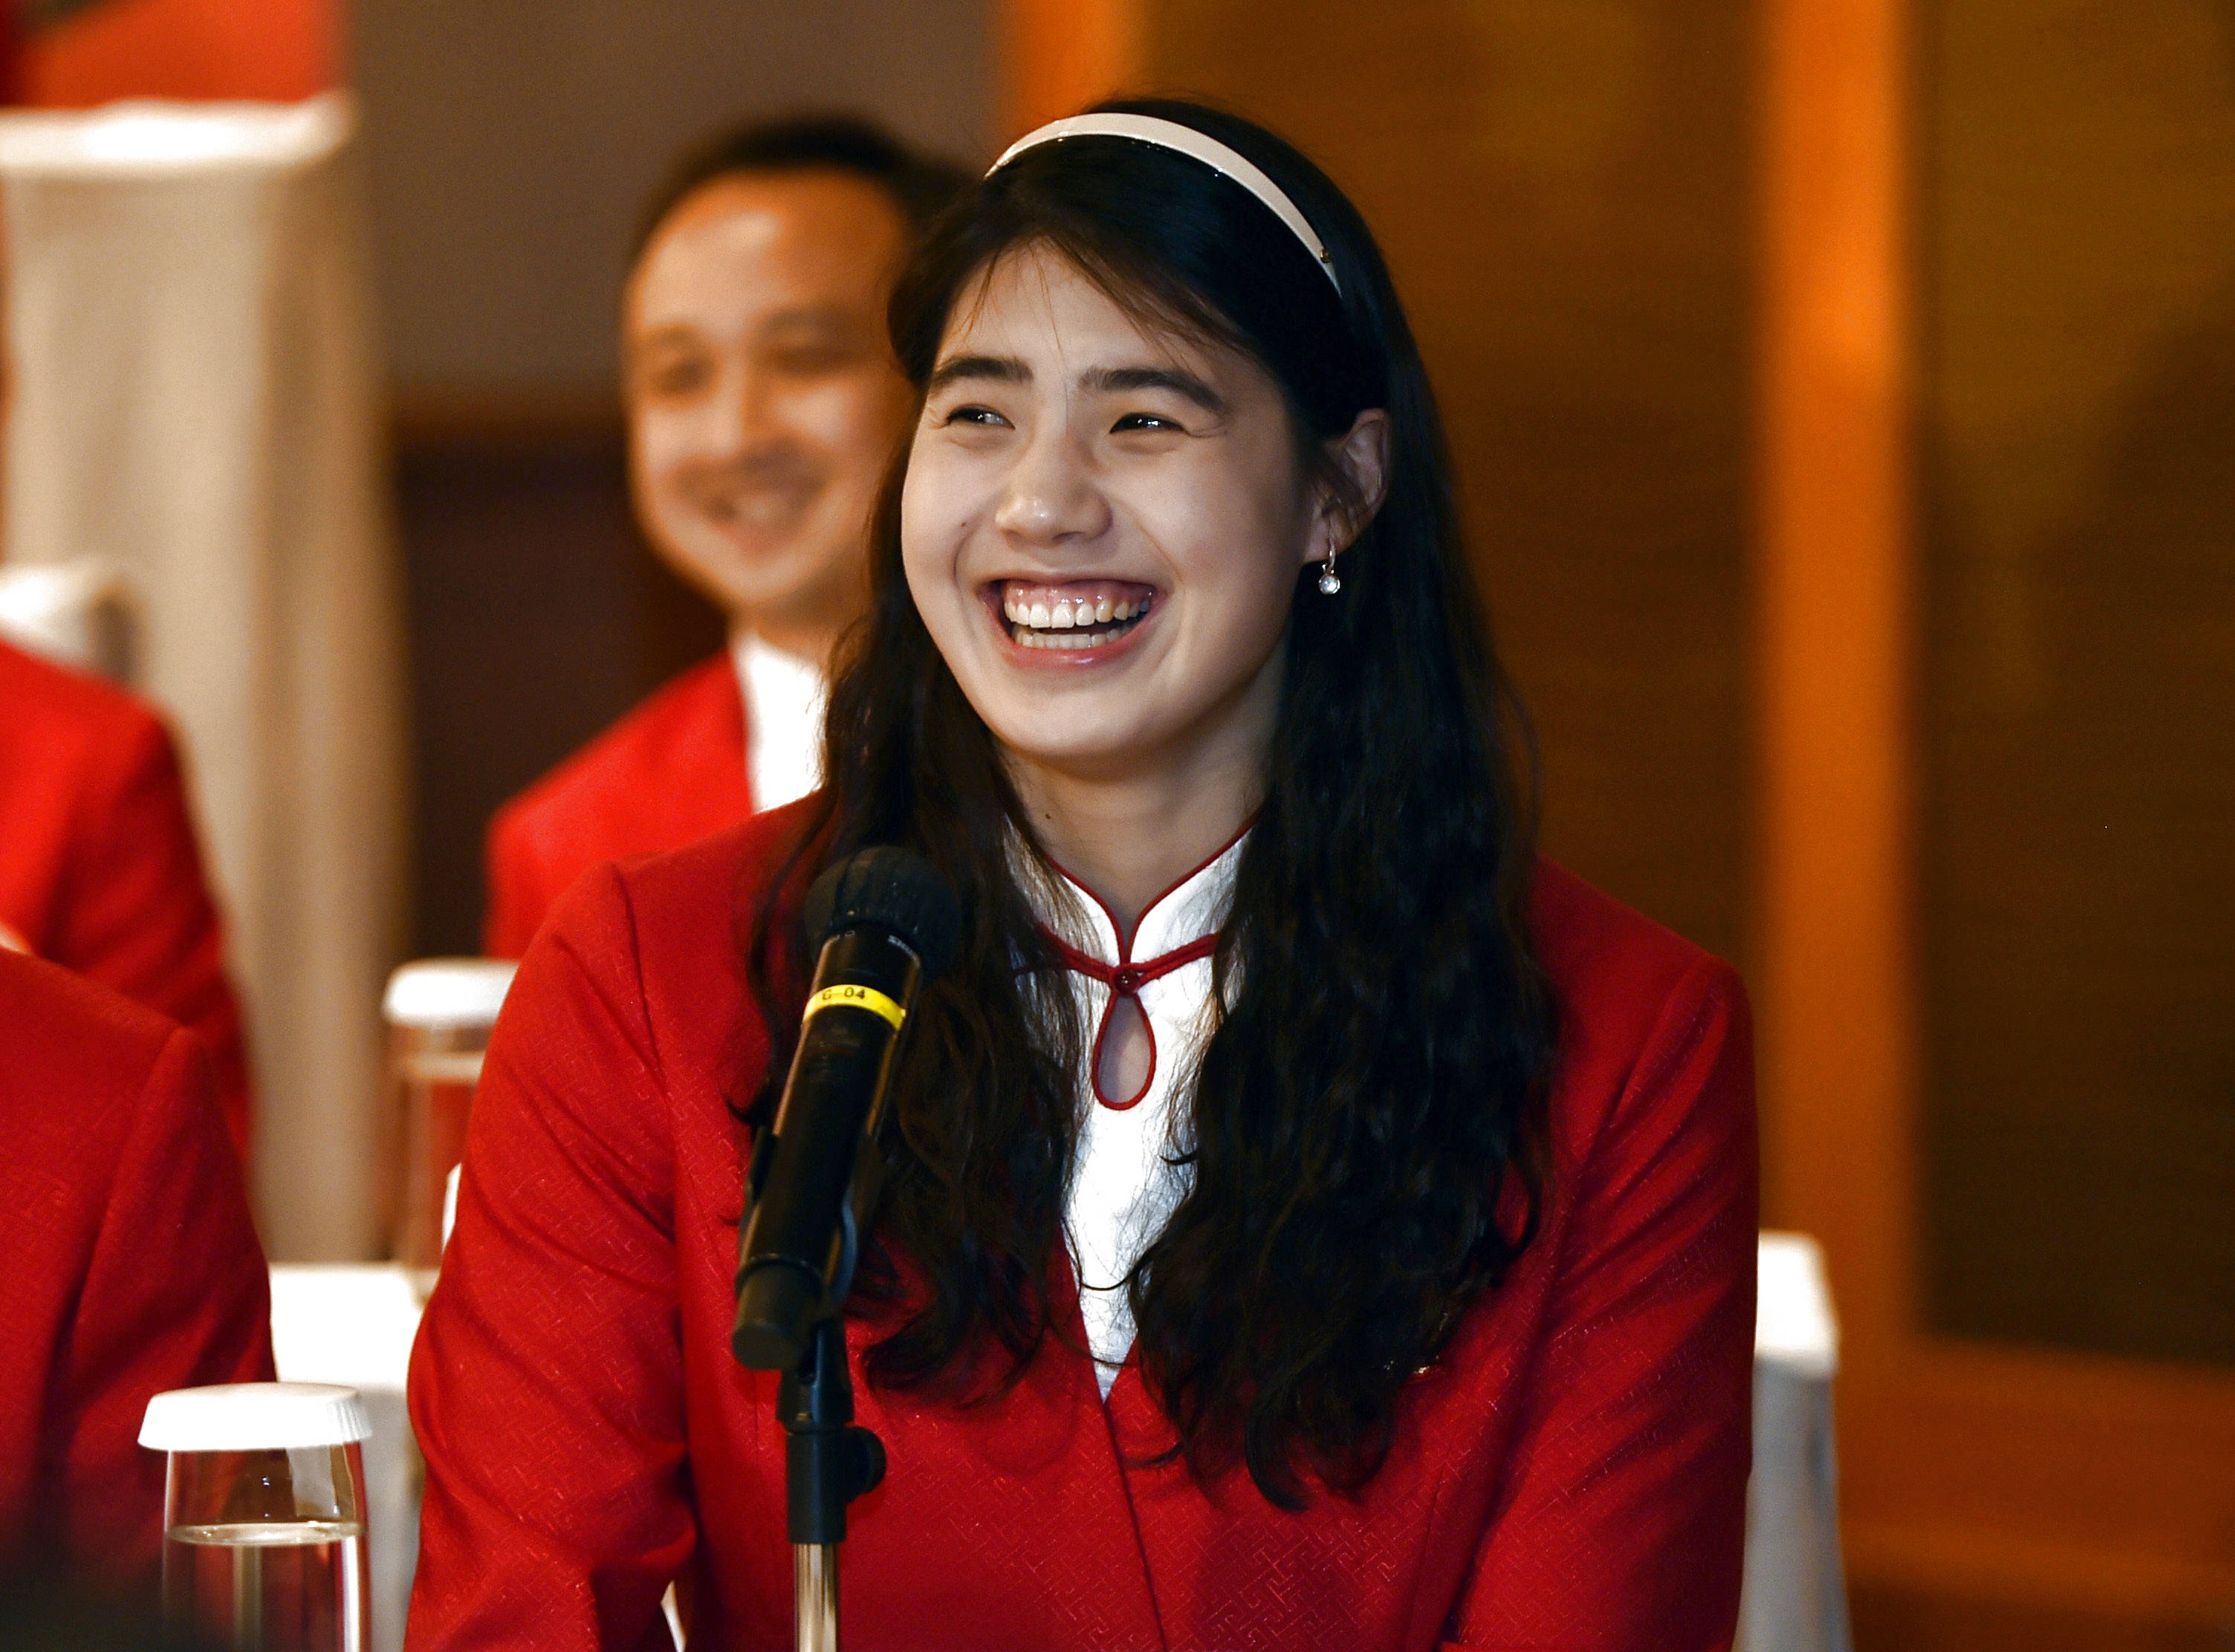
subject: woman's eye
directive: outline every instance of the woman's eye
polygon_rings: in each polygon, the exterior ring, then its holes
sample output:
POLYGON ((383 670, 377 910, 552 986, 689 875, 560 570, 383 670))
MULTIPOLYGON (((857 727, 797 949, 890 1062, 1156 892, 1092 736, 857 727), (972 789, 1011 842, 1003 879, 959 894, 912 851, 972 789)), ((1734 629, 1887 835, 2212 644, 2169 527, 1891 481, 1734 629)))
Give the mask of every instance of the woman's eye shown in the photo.
POLYGON ((1120 417, 1112 427, 1112 434, 1136 431, 1184 433, 1183 428, 1175 421, 1158 415, 1135 412, 1120 417))
POLYGON ((997 412, 983 406, 967 405, 952 409, 941 421, 947 425, 961 424, 979 426, 984 428, 1001 428, 1008 422, 997 412))

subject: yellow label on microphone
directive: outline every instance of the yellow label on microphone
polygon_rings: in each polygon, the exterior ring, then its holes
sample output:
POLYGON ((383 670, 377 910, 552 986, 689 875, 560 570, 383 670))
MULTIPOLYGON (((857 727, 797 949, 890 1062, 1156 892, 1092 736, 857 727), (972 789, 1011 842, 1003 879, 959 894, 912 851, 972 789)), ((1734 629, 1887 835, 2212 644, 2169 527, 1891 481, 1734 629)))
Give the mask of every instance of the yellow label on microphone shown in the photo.
POLYGON ((802 1023, 823 1009, 842 1006, 866 1009, 878 1015, 896 1029, 901 1027, 906 1013, 901 1005, 888 996, 871 988, 853 984, 841 984, 824 989, 809 996, 802 1023))

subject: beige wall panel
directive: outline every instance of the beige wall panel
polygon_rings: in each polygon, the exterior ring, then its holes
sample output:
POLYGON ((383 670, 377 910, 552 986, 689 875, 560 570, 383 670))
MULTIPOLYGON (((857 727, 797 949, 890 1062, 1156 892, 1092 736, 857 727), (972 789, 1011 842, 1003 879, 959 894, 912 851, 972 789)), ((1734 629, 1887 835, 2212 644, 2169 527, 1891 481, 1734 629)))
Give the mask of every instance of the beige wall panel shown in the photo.
POLYGON ((610 402, 618 294, 639 209, 682 146, 726 123, 803 109, 852 108, 870 113, 905 135, 965 160, 989 156, 995 134, 993 16, 989 0, 660 0, 637 5, 592 0, 354 0, 352 75, 363 100, 390 363, 415 404, 508 394, 547 408, 555 395, 610 402))

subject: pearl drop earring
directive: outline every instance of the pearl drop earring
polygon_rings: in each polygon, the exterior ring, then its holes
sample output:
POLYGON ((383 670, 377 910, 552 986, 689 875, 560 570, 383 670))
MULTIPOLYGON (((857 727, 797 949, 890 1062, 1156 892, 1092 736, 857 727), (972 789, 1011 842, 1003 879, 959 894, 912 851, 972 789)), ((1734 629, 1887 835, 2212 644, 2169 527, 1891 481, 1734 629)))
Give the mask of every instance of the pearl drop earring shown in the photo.
POLYGON ((1335 552, 1330 552, 1326 558, 1317 583, 1319 591, 1324 595, 1332 596, 1338 593, 1341 588, 1341 580, 1335 571, 1335 552))

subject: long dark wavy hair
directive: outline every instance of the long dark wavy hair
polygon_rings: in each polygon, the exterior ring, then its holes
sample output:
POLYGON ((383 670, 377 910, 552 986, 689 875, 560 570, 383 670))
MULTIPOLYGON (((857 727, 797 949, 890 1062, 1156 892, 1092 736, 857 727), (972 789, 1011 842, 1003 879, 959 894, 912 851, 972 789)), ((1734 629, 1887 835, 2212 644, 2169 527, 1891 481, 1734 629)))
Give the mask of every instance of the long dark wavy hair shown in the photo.
MULTIPOLYGON (((1140 1369, 1195 1473, 1208 1479, 1239 1459, 1268 1499, 1298 1507, 1307 1474, 1338 1489, 1363 1484, 1385 1458, 1400 1390, 1531 1240, 1541 1201, 1541 1108, 1557 1045, 1551 1008, 1524 922, 1534 837, 1522 724, 1495 658, 1457 519, 1443 427, 1416 346, 1370 231, 1336 186, 1288 143, 1234 114, 1157 100, 1101 106, 1187 123, 1247 155, 1292 197, 1327 245, 1341 293, 1264 205, 1199 160, 1124 138, 1079 137, 1035 147, 966 193, 936 224, 896 287, 890 330, 903 369, 922 388, 952 314, 1005 255, 1052 248, 1149 324, 1243 351, 1281 387, 1309 478, 1340 490, 1323 447, 1369 408, 1387 410, 1393 448, 1386 500, 1340 560, 1338 597, 1301 587, 1292 601, 1283 692, 1259 811, 1244 847, 1213 967, 1224 1013, 1208 1041, 1176 1137, 1189 1190, 1127 1279, 1140 1369)), ((921 620, 901 569, 900 457, 874 523, 871 611, 844 647, 829 702, 824 789, 807 809, 791 859, 754 908, 747 967, 775 1046, 747 1117, 772 1117, 803 996, 796 893, 819 869, 872 844, 910 846, 952 878, 966 911, 960 963, 916 1007, 888 1104, 885 1188, 849 1310, 879 1322, 867 1367, 873 1383, 943 1389, 959 1404, 999 1391, 1059 1334, 1051 1299, 1082 1111, 1082 1035, 1055 957, 1014 878, 1006 846, 1032 838, 993 735, 967 702, 921 620)))

